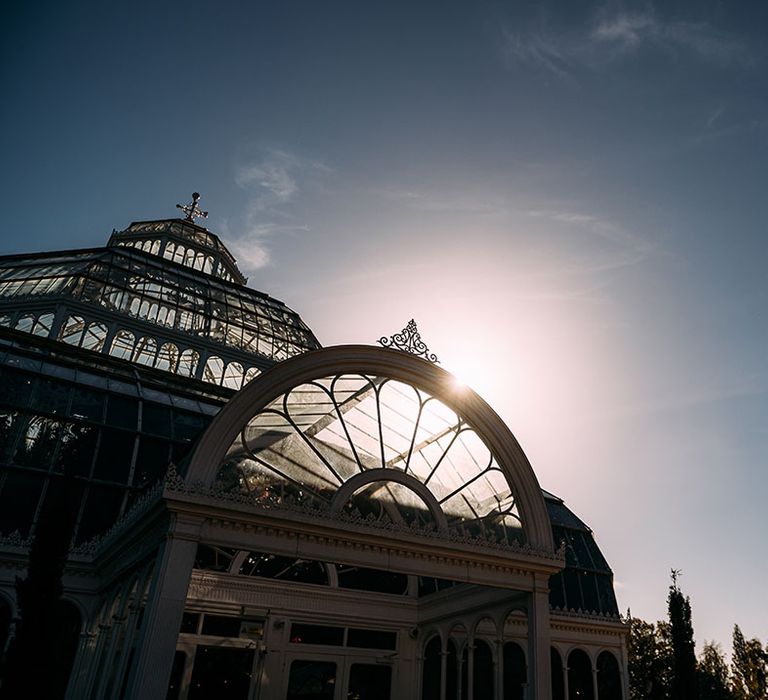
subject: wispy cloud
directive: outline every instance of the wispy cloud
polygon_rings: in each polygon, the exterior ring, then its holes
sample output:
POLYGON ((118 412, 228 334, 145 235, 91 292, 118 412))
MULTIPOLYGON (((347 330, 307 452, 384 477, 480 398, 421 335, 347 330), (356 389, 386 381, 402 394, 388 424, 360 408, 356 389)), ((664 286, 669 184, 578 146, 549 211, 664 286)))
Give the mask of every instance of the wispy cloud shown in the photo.
POLYGON ((591 33, 591 38, 597 45, 604 45, 625 51, 635 51, 643 47, 657 48, 667 51, 687 51, 696 55, 703 60, 725 63, 742 58, 742 46, 738 41, 719 31, 707 22, 699 21, 664 21, 651 11, 640 13, 619 12, 601 18, 596 24, 591 33))
POLYGON ((563 80, 572 81, 579 69, 597 70, 619 59, 638 54, 644 50, 657 50, 672 54, 687 54, 700 60, 725 64, 744 61, 748 54, 740 41, 704 21, 669 21, 650 8, 637 13, 604 9, 592 17, 568 26, 559 26, 546 22, 540 22, 534 27, 512 29, 507 26, 502 27, 502 52, 509 65, 528 65, 563 80))
POLYGON ((234 177, 236 184, 248 193, 248 198, 241 221, 236 232, 230 232, 230 226, 225 224, 223 232, 244 269, 255 270, 269 264, 270 258, 268 240, 276 235, 289 235, 309 231, 308 225, 296 221, 291 209, 305 188, 319 176, 331 173, 332 169, 321 161, 304 157, 284 149, 267 148, 258 150, 257 156, 239 165, 236 169, 234 177))
POLYGON ((565 208, 538 208, 526 210, 524 214, 529 217, 548 220, 566 226, 571 230, 590 237, 601 239, 606 245, 599 248, 590 247, 588 260, 575 261, 569 269, 563 269, 563 273, 592 274, 606 272, 639 264, 658 251, 655 245, 642 236, 636 235, 620 224, 595 214, 586 213, 565 208))

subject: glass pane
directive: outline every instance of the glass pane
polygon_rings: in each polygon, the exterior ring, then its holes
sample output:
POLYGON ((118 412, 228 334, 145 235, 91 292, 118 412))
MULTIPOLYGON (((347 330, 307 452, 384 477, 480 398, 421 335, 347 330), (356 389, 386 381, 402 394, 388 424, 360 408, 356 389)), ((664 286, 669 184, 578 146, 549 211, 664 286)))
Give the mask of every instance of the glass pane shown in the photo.
POLYGON ((350 700, 389 700, 391 691, 391 682, 392 668, 388 666, 371 664, 352 664, 350 671, 349 684, 346 697, 350 700))
POLYGON ((189 700, 207 700, 211 698, 218 700, 247 700, 250 686, 254 661, 254 650, 248 649, 200 645, 197 648, 188 696, 189 700))
POLYGON ((290 674, 286 700, 333 700, 336 680, 336 664, 329 662, 296 660, 291 665, 290 674))

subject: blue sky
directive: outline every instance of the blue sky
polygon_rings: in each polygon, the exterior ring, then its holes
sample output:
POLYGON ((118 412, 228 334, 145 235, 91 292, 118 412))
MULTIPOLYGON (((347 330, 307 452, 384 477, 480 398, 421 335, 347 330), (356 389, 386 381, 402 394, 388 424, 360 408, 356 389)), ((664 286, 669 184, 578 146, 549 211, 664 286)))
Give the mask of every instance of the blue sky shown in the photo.
POLYGON ((254 285, 298 309, 324 344, 374 341, 415 317, 426 341, 448 368, 463 377, 505 418, 525 449, 543 486, 561 496, 591 525, 616 574, 620 606, 649 619, 663 617, 669 568, 683 569, 682 586, 692 599, 696 637, 730 643, 731 626, 738 621, 748 636, 768 637, 766 511, 768 438, 765 189, 768 172, 768 6, 758 2, 603 3, 599 2, 388 2, 15 3, 0 28, 2 252, 93 246, 134 220, 176 216, 174 205, 198 190, 211 214, 208 225, 231 245, 254 285))

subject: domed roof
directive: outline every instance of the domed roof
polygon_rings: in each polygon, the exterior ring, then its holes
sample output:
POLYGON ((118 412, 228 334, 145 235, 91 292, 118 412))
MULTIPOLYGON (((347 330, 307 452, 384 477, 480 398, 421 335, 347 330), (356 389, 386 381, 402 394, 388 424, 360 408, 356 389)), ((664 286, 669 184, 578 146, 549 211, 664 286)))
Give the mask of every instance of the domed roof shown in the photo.
POLYGON ((562 499, 546 491, 542 491, 550 520, 555 546, 565 543, 566 566, 563 571, 552 576, 550 580, 550 602, 553 608, 618 616, 618 608, 613 587, 613 573, 598 546, 590 528, 565 505, 562 499))

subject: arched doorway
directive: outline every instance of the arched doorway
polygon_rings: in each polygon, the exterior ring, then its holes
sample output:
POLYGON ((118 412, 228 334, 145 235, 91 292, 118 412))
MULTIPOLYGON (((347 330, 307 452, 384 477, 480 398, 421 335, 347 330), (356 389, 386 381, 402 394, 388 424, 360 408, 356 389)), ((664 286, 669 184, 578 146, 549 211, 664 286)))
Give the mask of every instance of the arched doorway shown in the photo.
POLYGON ((425 646, 422 667, 422 700, 432 700, 440 697, 441 687, 441 641, 439 636, 433 636, 425 646))

